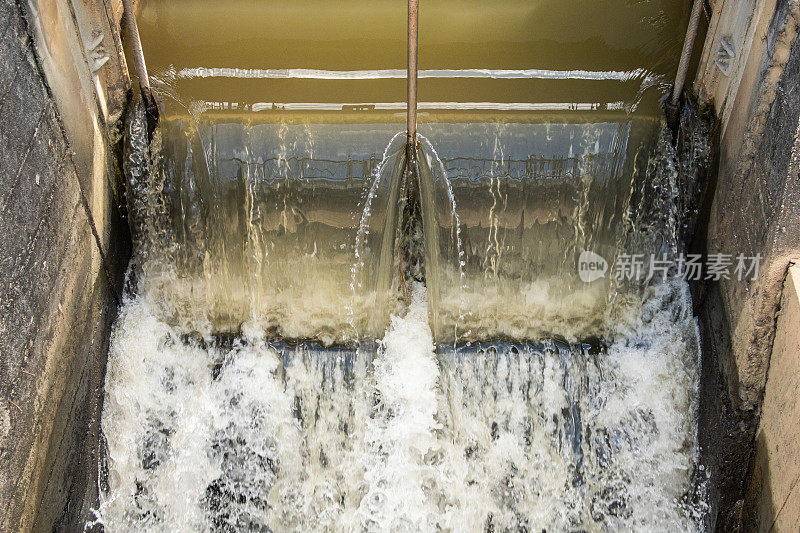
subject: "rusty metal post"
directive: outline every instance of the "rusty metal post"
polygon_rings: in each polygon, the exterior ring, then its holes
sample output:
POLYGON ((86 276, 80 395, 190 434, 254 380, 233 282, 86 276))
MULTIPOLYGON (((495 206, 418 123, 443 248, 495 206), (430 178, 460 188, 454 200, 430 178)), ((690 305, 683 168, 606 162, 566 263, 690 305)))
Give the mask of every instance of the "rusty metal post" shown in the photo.
POLYGON ((407 83, 407 132, 409 145, 413 148, 416 142, 417 122, 417 72, 418 44, 417 40, 418 34, 418 0, 408 0, 408 60, 407 83))
POLYGON ((679 124, 680 114, 679 110, 680 102, 689 68, 694 45, 703 9, 704 0, 694 0, 693 6, 677 73, 670 100, 666 106, 666 113, 669 126, 676 132, 679 124))
POLYGON ((122 0, 123 8, 123 12, 134 57, 137 72, 139 79, 140 86, 145 89, 150 89, 149 77, 147 71, 146 65, 132 2, 132 0, 122 0))
POLYGON ((147 126, 148 139, 151 139, 159 119, 159 112, 158 105, 151 90, 149 76, 147 70, 134 10, 132 4, 132 0, 122 0, 123 8, 123 14, 134 56, 141 93, 145 107, 147 126))

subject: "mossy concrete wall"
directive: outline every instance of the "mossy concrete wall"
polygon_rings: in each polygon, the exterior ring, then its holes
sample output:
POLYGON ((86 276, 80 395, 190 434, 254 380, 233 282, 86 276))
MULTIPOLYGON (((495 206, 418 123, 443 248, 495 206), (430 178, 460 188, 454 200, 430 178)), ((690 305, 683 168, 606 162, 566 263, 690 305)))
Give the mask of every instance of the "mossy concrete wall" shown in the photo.
POLYGON ((127 226, 121 217, 118 181, 113 146, 129 83, 112 4, 100 0, 85 3, 78 0, 0 0, 0 250, 0 402, 0 531, 80 531, 87 514, 84 502, 91 502, 96 488, 97 434, 109 330, 116 312, 129 250, 127 226))

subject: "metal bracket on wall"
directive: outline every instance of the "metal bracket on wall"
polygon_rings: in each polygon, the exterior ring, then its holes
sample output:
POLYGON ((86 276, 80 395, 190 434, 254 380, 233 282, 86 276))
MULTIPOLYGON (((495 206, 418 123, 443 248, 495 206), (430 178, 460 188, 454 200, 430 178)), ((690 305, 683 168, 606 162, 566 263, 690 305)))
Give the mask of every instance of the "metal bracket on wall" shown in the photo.
POLYGON ((731 73, 733 60, 736 58, 736 51, 728 35, 720 39, 720 43, 715 61, 715 63, 724 76, 729 77, 731 73))

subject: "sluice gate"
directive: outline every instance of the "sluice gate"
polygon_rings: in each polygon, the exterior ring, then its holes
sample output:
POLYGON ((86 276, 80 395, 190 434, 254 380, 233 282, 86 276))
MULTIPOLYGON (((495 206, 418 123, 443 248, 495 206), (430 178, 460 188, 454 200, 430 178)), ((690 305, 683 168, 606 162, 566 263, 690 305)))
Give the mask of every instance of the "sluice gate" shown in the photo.
POLYGON ((473 530, 780 530, 795 527, 797 500, 793 415, 796 392, 796 179, 798 8, 795 1, 503 2, 489 6, 466 0, 415 2, 264 3, 189 0, 0 2, 0 122, 3 244, 0 379, 0 524, 7 530, 473 530))

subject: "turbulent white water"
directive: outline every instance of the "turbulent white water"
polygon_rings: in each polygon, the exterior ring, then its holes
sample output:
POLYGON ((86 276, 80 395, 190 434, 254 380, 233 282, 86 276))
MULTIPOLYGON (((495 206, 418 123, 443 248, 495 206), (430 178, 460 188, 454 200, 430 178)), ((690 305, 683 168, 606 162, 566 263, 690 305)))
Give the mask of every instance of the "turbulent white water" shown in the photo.
POLYGON ((549 343, 534 345, 491 344, 435 350, 428 321, 425 288, 417 283, 410 287, 410 305, 402 316, 394 316, 385 336, 374 349, 319 349, 307 344, 296 347, 269 344, 257 327, 247 325, 237 339, 199 339, 163 319, 159 304, 144 297, 131 298, 124 305, 114 333, 108 369, 103 427, 109 456, 98 519, 110 531, 366 530, 375 531, 582 530, 697 531, 703 507, 697 495, 695 396, 698 356, 697 335, 686 286, 675 280, 649 290, 643 302, 618 319, 607 349, 549 343))
POLYGON ((568 126, 440 126, 437 139, 452 157, 442 160, 430 142, 423 145, 417 204, 403 162, 405 147, 403 135, 387 136, 382 161, 368 142, 381 144, 389 127, 344 126, 315 132, 281 126, 206 125, 195 136, 165 126, 167 146, 149 162, 140 118, 130 124, 126 169, 137 248, 128 291, 111 339, 102 423, 105 450, 95 522, 112 531, 699 531, 704 511, 704 474, 698 467, 696 399, 699 359, 698 337, 687 285, 677 278, 654 284, 583 283, 575 278, 573 255, 592 247, 610 257, 622 251, 677 251, 680 189, 677 156, 664 135, 624 172, 626 150, 634 124, 568 126), (562 158, 527 157, 534 139, 555 150, 551 134, 562 141, 562 158), (336 148, 353 144, 366 151, 356 160, 336 148), (477 127, 479 142, 463 145, 477 127))

